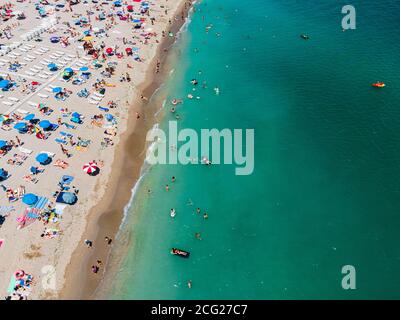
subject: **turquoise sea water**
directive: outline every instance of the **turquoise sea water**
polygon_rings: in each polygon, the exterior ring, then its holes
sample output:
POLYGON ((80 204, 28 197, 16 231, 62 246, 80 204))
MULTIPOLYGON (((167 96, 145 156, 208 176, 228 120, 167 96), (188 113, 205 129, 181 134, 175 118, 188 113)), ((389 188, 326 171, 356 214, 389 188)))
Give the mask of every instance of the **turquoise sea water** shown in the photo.
MULTIPOLYGON (((341 8, 347 2, 337 1, 254 0, 250 2, 235 0, 205 0, 198 4, 190 25, 175 49, 180 51, 173 75, 165 87, 170 100, 174 97, 184 97, 192 91, 191 78, 207 81, 208 89, 202 89, 200 84, 194 94, 201 96, 200 100, 186 100, 178 108, 179 128, 244 128, 255 128, 255 170, 251 176, 235 176, 233 165, 205 166, 160 165, 152 167, 142 181, 121 232, 121 237, 128 241, 129 248, 117 275, 113 277, 107 297, 115 299, 215 299, 400 298, 400 248, 399 244, 400 218, 400 75, 400 3, 396 1, 351 1, 357 11, 357 29, 341 32, 341 8), (353 265, 356 269, 356 290, 343 290, 341 286, 343 265, 353 265), (178 247, 192 252, 189 260, 169 255, 170 247, 178 247), (385 81, 387 88, 375 90, 370 84, 378 80, 385 81), (208 212, 210 218, 206 220, 195 212, 196 206, 208 212), (173 220, 169 215, 170 208, 176 208, 177 214, 173 220), (301 33, 309 34, 311 40, 305 41, 300 38, 301 33), (195 239, 194 232, 201 232, 202 241, 195 239), (190 279, 193 283, 192 289, 188 289, 186 283, 190 279), (221 89, 218 96, 213 89, 216 85, 221 89), (172 187, 168 193, 164 188, 166 183, 172 187), (206 33, 206 26, 211 24, 212 28, 206 33), (171 176, 178 178, 171 184, 171 176), (194 206, 187 205, 190 198, 194 206)), ((161 127, 166 128, 173 115, 166 111, 161 127)))

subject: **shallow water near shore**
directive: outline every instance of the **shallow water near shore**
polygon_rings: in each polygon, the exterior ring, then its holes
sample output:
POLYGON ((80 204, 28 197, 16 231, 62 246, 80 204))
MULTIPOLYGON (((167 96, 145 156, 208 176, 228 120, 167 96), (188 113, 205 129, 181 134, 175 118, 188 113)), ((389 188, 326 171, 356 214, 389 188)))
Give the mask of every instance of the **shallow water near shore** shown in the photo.
POLYGON ((399 298, 400 275, 399 214, 400 93, 399 61, 400 47, 399 20, 400 4, 393 1, 353 1, 357 11, 357 30, 341 32, 341 6, 335 1, 303 1, 301 5, 295 0, 255 0, 248 6, 237 0, 204 0, 199 4, 188 28, 175 48, 174 72, 153 100, 160 104, 167 93, 168 97, 160 127, 166 130, 174 115, 169 112, 171 98, 185 98, 189 92, 202 99, 187 100, 178 106, 179 128, 255 129, 255 170, 251 176, 235 176, 235 165, 206 166, 160 165, 150 167, 141 182, 115 245, 128 247, 117 272, 105 284, 108 299, 301 299, 399 298), (353 265, 357 272, 357 290, 342 290, 343 265, 353 265), (191 251, 190 259, 182 259, 169 254, 171 246, 191 251), (378 80, 386 82, 384 90, 375 90, 369 85, 378 80), (195 212, 198 206, 210 216, 207 220, 195 212), (193 93, 190 82, 194 77, 200 82, 193 93), (310 41, 300 39, 300 33, 310 34, 310 41), (168 213, 174 207, 177 214, 173 220, 168 213), (195 239, 195 232, 201 232, 202 240, 195 239), (187 280, 192 280, 193 288, 187 288, 187 280), (170 184, 170 192, 165 191, 165 184, 170 184), (220 87, 219 96, 212 89, 220 87), (207 81, 207 89, 202 88, 203 81, 207 81), (171 183, 172 175, 178 179, 171 183))

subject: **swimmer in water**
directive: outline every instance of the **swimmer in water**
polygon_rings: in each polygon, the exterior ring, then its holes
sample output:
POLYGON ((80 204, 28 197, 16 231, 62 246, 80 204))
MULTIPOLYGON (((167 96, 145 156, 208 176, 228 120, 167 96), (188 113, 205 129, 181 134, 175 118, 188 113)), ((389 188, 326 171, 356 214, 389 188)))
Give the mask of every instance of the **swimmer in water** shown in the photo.
POLYGON ((169 186, 168 183, 165 187, 166 191, 169 191, 169 186))
POLYGON ((189 289, 193 288, 192 287, 192 282, 190 279, 187 283, 189 289))
POLYGON ((176 110, 173 106, 170 110, 171 113, 175 113, 176 110))
POLYGON ((193 79, 190 81, 192 85, 197 85, 198 83, 199 82, 195 79, 193 79))
POLYGON ((176 213, 175 209, 172 208, 170 211, 170 215, 173 219, 176 215, 176 213))
POLYGON ((208 219, 208 214, 206 213, 204 213, 203 216, 204 219, 208 219))
POLYGON ((199 240, 202 240, 201 236, 202 235, 198 232, 195 233, 195 238, 199 240))

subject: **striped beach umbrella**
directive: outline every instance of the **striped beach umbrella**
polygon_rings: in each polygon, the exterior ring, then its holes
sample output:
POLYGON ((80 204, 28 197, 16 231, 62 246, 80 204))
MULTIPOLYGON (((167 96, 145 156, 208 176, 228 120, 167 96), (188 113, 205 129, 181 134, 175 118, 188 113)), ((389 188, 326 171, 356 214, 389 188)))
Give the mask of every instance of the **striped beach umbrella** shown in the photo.
POLYGON ((90 162, 86 164, 83 167, 83 172, 84 170, 87 174, 91 175, 98 172, 99 171, 99 167, 94 163, 92 162, 90 162))

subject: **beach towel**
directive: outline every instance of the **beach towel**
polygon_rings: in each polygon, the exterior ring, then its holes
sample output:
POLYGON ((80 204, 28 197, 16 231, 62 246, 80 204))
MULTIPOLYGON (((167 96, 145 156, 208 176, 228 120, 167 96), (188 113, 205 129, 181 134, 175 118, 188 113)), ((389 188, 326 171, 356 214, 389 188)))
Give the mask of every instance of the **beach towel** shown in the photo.
POLYGON ((40 210, 44 209, 49 200, 47 199, 49 198, 43 197, 39 197, 38 201, 36 203, 33 207, 34 208, 40 210))
POLYGON ((2 215, 6 215, 11 212, 15 210, 16 209, 12 206, 0 206, 0 214, 2 215))
POLYGON ((64 204, 56 204, 56 206, 54 208, 55 212, 57 215, 61 215, 63 214, 63 210, 68 206, 64 204))

